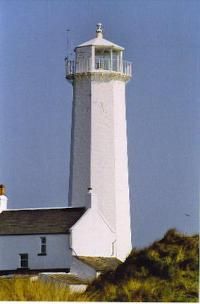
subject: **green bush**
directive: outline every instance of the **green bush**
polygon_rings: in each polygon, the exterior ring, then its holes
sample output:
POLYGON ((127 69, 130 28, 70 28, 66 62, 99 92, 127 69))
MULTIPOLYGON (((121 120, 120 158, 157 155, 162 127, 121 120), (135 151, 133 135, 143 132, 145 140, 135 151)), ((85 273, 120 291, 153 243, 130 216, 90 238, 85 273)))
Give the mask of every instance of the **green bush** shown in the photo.
POLYGON ((147 248, 139 250, 133 250, 124 263, 120 264, 114 273, 106 273, 94 281, 87 289, 87 293, 92 293, 96 288, 99 291, 97 301, 109 301, 106 288, 111 282, 115 287, 115 293, 113 288, 112 301, 144 301, 175 302, 179 301, 186 302, 193 302, 198 301, 198 267, 199 263, 198 254, 198 249, 199 239, 198 235, 188 236, 178 232, 174 229, 170 229, 160 241, 157 241, 147 248))

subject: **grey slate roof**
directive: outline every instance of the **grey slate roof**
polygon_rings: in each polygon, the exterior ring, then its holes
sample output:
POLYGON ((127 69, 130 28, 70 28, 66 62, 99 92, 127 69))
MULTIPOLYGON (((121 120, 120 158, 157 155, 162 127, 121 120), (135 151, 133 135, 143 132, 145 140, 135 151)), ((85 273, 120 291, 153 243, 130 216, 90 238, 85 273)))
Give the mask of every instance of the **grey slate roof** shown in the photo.
POLYGON ((76 256, 76 258, 89 266, 93 268, 97 271, 102 272, 104 272, 108 270, 114 270, 116 269, 118 265, 122 263, 121 261, 114 257, 98 257, 80 256, 76 256))
POLYGON ((49 234, 68 233, 70 228, 75 224, 85 211, 85 208, 51 208, 49 209, 31 209, 7 210, 0 213, 0 235, 6 235, 45 234, 49 234))
POLYGON ((64 283, 68 285, 83 285, 81 284, 87 285, 89 281, 90 280, 84 279, 83 279, 74 274, 68 273, 65 274, 59 273, 50 274, 46 273, 45 274, 41 273, 39 276, 39 278, 43 278, 52 279, 53 282, 62 283, 64 283))

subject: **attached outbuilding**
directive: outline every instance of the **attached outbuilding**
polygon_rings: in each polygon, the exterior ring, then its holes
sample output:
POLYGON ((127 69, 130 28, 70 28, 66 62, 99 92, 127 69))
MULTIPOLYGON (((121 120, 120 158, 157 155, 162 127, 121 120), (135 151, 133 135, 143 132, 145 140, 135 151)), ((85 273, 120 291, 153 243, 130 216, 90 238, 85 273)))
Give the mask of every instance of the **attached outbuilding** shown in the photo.
POLYGON ((102 274, 108 271, 114 271, 122 262, 118 259, 114 257, 107 257, 77 256, 73 256, 72 265, 70 271, 72 273, 76 275, 80 278, 84 280, 92 280, 102 274))

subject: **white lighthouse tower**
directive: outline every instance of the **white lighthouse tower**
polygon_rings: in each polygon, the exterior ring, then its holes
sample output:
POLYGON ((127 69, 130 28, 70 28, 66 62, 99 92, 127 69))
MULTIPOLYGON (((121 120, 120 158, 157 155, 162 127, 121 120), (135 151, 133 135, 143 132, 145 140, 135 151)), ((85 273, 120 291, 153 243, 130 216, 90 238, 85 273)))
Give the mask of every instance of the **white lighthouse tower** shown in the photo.
POLYGON ((73 84, 73 99, 71 145, 70 179, 69 186, 69 205, 73 207, 85 206, 87 211, 72 229, 72 247, 74 254, 81 256, 91 256, 114 257, 124 260, 132 249, 131 240, 130 209, 128 173, 127 142, 125 96, 125 87, 127 82, 131 77, 131 63, 123 60, 123 48, 103 38, 102 24, 97 24, 96 34, 95 38, 80 45, 75 48, 75 60, 66 59, 66 78, 73 84))

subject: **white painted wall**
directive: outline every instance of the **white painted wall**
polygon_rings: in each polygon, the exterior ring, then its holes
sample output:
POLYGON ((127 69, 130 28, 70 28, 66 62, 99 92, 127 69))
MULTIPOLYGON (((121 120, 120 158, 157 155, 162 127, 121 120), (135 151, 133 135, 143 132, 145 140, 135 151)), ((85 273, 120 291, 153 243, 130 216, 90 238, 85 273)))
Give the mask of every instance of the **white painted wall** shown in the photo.
POLYGON ((42 269, 65 268, 70 268, 72 259, 71 252, 69 244, 69 235, 43 235, 30 235, 22 236, 18 235, 14 236, 0 236, 0 271, 5 270, 15 270, 20 267, 20 260, 19 253, 28 253, 29 257, 29 269, 42 269), (40 253, 40 237, 42 237, 45 236, 47 241, 47 256, 38 256, 38 253, 40 253))
POLYGON ((74 84, 74 96, 72 114, 71 146, 70 167, 69 195, 68 199, 69 205, 75 207, 84 206, 88 206, 87 195, 87 190, 90 185, 90 150, 91 128, 91 91, 90 80, 86 78, 78 80, 74 84))
POLYGON ((114 179, 115 175, 115 161, 114 138, 114 114, 113 107, 115 101, 113 97, 113 88, 114 82, 113 80, 109 81, 98 80, 96 81, 92 81, 91 86, 91 106, 92 110, 91 117, 91 185, 98 201, 98 206, 114 231, 116 228, 116 220, 115 215, 116 211, 115 204, 115 183, 114 179))
POLYGON ((7 210, 7 204, 8 200, 7 196, 3 195, 0 195, 0 213, 5 210, 7 210))
POLYGON ((111 229, 109 225, 106 221, 104 217, 100 213, 95 206, 93 206, 87 210, 75 225, 71 228, 72 238, 72 247, 74 255, 87 256, 100 256, 109 257, 114 256, 115 233, 111 229))
POLYGON ((131 218, 130 203, 129 192, 128 169, 127 139, 126 118, 125 89, 125 85, 120 81, 115 80, 113 84, 114 104, 113 110, 114 114, 114 139, 115 161, 115 193, 116 215, 116 232, 117 236, 116 251, 117 256, 120 260, 124 260, 128 255, 132 249, 131 236, 131 218))
POLYGON ((83 279, 90 280, 95 278, 96 277, 96 273, 95 269, 94 269, 88 265, 84 263, 78 259, 74 256, 72 258, 72 264, 70 269, 70 273, 74 274, 83 279))
POLYGON ((123 261, 130 252, 132 247, 131 240, 130 209, 128 173, 127 141, 126 122, 125 93, 125 81, 119 80, 101 81, 92 81, 92 103, 91 144, 91 182, 92 188, 97 197, 99 209, 108 221, 112 228, 116 230, 116 256, 123 261))

